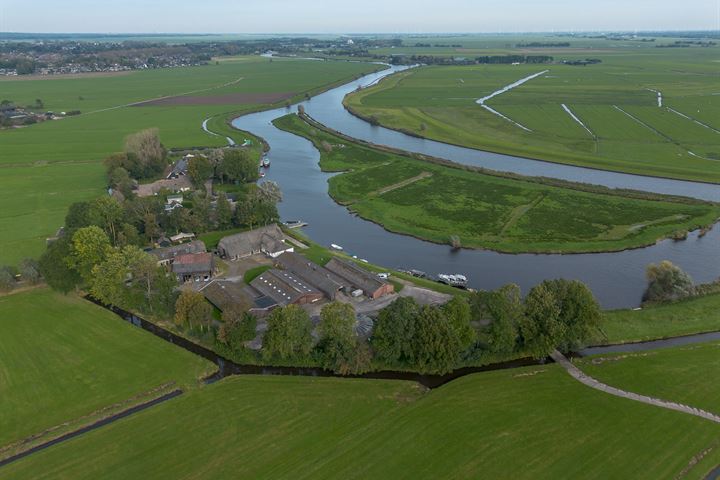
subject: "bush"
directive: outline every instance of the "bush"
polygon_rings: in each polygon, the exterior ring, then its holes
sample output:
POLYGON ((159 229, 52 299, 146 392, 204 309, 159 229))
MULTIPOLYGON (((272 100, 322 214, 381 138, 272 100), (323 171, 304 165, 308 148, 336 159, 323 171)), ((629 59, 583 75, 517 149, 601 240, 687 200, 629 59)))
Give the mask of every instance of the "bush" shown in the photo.
POLYGON ((649 284, 642 300, 653 302, 662 302, 678 300, 693 295, 695 291, 691 277, 681 269, 669 261, 663 261, 658 264, 651 264, 647 267, 646 276, 649 284))

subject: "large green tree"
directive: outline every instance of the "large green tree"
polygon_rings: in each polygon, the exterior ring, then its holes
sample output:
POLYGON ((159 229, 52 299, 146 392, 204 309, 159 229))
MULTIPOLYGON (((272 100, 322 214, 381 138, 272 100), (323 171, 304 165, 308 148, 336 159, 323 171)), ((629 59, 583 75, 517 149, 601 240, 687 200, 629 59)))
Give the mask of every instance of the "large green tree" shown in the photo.
POLYGON ((72 239, 72 252, 68 259, 69 265, 78 272, 87 285, 92 284, 92 270, 94 266, 102 263, 105 259, 111 247, 110 239, 102 228, 93 225, 88 227, 81 228, 74 233, 72 239))
POLYGON ((212 306, 207 302, 202 294, 192 291, 185 290, 181 293, 176 302, 174 320, 176 325, 191 329, 204 329, 209 326, 212 321, 212 306))
POLYGON ((487 329, 489 347, 494 353, 507 354, 514 352, 517 346, 518 336, 518 328, 524 316, 524 307, 520 287, 514 284, 510 284, 502 287, 496 291, 487 293, 485 297, 485 305, 490 318, 490 323, 487 329))
POLYGON ((561 279, 542 282, 554 297, 556 305, 559 311, 558 320, 562 327, 562 333, 557 346, 565 352, 584 346, 597 330, 600 324, 601 312, 599 305, 588 287, 581 282, 561 279))
POLYGON ((305 357, 311 352, 313 343, 312 334, 312 323, 307 313, 297 305, 289 305, 285 307, 274 309, 267 319, 267 329, 263 338, 263 356, 268 360, 273 358, 283 360, 296 359, 305 357))
POLYGON ((421 373, 443 374, 452 370, 458 362, 463 346, 456 330, 441 308, 430 306, 424 306, 420 310, 413 340, 414 357, 415 365, 421 373))
POLYGON ((413 338, 415 334, 416 323, 420 308, 416 301, 410 297, 401 297, 385 308, 381 310, 375 323, 371 340, 371 344, 378 358, 389 365, 406 364, 412 364, 414 360, 413 338))
POLYGON ((67 293, 73 290, 81 283, 82 279, 78 271, 71 266, 72 244, 69 238, 65 237, 49 244, 47 249, 40 258, 39 263, 40 272, 48 285, 53 289, 63 293, 67 293))
POLYGON ((651 264, 647 267, 646 274, 648 285, 647 289, 643 300, 655 302, 671 301, 691 296, 694 292, 693 282, 690 276, 676 265, 667 260, 656 264, 651 264))
POLYGON ((521 320, 519 329, 524 349, 535 358, 542 359, 549 355, 561 342, 563 338, 563 327, 559 320, 560 311, 553 293, 545 283, 532 288, 525 300, 525 314, 521 320))

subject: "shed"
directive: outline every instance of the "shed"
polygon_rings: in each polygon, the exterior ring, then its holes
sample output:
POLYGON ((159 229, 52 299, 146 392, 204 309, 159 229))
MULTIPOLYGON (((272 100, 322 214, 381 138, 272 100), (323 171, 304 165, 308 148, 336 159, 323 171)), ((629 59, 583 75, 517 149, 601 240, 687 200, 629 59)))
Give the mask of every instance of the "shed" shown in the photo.
POLYGON ((276 265, 287 271, 291 272, 319 290, 330 300, 335 300, 338 291, 344 289, 344 281, 335 274, 311 261, 299 254, 291 252, 281 254, 276 260, 276 265))
POLYGON ((278 305, 283 306, 291 304, 302 305, 319 301, 323 298, 323 294, 319 291, 295 275, 290 272, 272 269, 260 275, 251 282, 251 286, 261 294, 274 300, 278 305))
POLYGON ((371 272, 368 271, 351 262, 336 258, 332 258, 325 267, 330 271, 341 277, 348 282, 351 289, 359 289, 363 291, 365 295, 371 298, 376 299, 389 294, 395 291, 393 285, 381 279, 371 272))
POLYGON ((294 247, 284 242, 284 235, 280 228, 275 223, 271 225, 225 237, 218 244, 218 252, 221 257, 231 260, 236 260, 257 254, 263 253, 273 258, 275 258, 285 252, 290 252, 294 251, 294 247))
POLYGON ((214 271, 214 262, 213 255, 209 253, 191 253, 178 256, 173 260, 171 270, 176 276, 179 283, 208 281, 212 278, 214 271))

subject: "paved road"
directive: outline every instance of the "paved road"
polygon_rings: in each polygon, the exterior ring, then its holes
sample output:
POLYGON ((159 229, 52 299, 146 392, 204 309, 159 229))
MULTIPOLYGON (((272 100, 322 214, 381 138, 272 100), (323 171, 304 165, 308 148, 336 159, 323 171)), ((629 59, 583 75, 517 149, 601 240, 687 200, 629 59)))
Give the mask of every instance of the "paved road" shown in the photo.
POLYGON ((556 350, 550 355, 555 362, 559 364, 574 378, 585 385, 608 394, 668 409, 677 411, 712 421, 716 423, 720 423, 720 416, 714 414, 710 412, 686 405, 660 399, 622 390, 602 383, 584 373, 567 359, 563 354, 556 350))

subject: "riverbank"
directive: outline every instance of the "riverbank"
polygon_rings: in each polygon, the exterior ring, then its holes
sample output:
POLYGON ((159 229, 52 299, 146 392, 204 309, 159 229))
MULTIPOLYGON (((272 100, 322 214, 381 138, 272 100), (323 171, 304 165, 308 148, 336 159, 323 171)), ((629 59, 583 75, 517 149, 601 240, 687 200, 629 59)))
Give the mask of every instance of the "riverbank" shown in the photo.
MULTIPOLYGON (((493 107, 510 118, 500 118, 476 105, 464 101, 470 89, 485 93, 535 71, 537 66, 519 70, 515 67, 429 67, 393 75, 373 87, 352 92, 342 100, 347 111, 361 119, 398 132, 451 145, 557 164, 667 179, 679 179, 708 184, 720 184, 720 175, 713 160, 691 153, 697 149, 707 151, 707 144, 718 141, 703 135, 702 127, 665 118, 656 118, 658 107, 638 107, 632 112, 643 117, 645 124, 657 124, 671 133, 657 138, 654 133, 613 111, 612 103, 622 102, 625 96, 638 96, 635 91, 599 75, 594 76, 573 67, 552 65, 552 74, 537 80, 537 84, 497 97, 493 107), (567 78, 588 84, 589 94, 575 100, 578 94, 573 92, 566 93, 567 86, 555 78, 567 78), (561 108, 561 103, 572 105, 592 134, 572 122, 561 108), (605 98, 608 91, 617 91, 617 98, 605 98), (693 145, 697 138, 704 138, 701 146, 693 145), (514 122, 522 123, 524 130, 517 127, 514 122), (465 78, 461 84, 456 83, 458 78, 465 78), (522 97, 523 103, 514 100, 522 97)), ((644 99, 634 99, 633 104, 645 105, 644 99)))
POLYGON ((343 173, 329 179, 329 193, 332 198, 363 218, 380 224, 387 230, 442 244, 451 244, 450 235, 457 235, 463 248, 484 248, 506 253, 589 253, 619 251, 651 245, 662 239, 678 236, 678 232, 706 228, 715 223, 720 212, 717 205, 683 197, 672 197, 644 192, 621 190, 546 178, 528 177, 458 164, 449 161, 406 152, 349 138, 304 116, 305 123, 296 117, 287 116, 274 121, 274 126, 309 139, 320 152, 322 171, 343 173))

